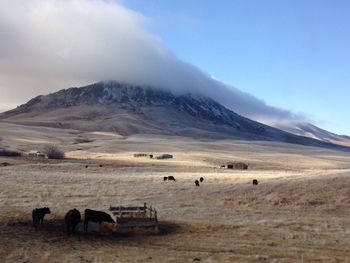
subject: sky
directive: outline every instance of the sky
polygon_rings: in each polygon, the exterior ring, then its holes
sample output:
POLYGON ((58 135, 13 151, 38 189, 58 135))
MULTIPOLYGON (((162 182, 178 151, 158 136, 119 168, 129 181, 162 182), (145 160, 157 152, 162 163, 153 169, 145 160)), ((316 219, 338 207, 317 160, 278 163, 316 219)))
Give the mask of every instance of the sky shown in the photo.
POLYGON ((125 0, 125 5, 152 18, 151 30, 179 57, 192 63, 222 81, 254 95, 272 105, 305 114, 321 127, 343 134, 350 134, 350 124, 349 119, 350 105, 348 101, 350 97, 350 2, 346 0, 324 1, 326 0, 264 0, 222 0, 218 1, 182 0, 173 1, 151 0, 125 0))
POLYGON ((347 14, 350 5, 347 1, 297 0, 274 1, 234 0, 229 1, 169 0, 109 0, 1 0, 0 8, 0 110, 7 110, 39 94, 44 94, 72 86, 79 86, 102 80, 114 80, 169 89, 175 93, 193 92, 212 97, 242 115, 269 124, 280 122, 310 121, 328 130, 343 134, 350 134, 350 123, 347 124, 349 108, 347 101, 350 91, 347 87, 350 78, 348 72, 350 61, 350 19, 347 14))

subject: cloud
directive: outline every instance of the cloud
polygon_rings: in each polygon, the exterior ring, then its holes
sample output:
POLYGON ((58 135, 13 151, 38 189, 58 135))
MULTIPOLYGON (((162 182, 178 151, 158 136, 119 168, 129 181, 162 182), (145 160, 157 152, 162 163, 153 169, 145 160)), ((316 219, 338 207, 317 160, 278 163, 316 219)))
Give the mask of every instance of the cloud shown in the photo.
POLYGON ((20 103, 34 96, 51 92, 71 86, 77 86, 99 81, 113 80, 141 85, 149 85, 159 88, 168 89, 177 94, 189 92, 203 94, 217 100, 233 110, 247 117, 268 123, 284 120, 299 120, 303 116, 296 115, 288 111, 270 106, 252 95, 222 83, 196 67, 179 59, 155 36, 148 32, 147 27, 149 19, 140 14, 126 8, 117 1, 79 0, 1 0, 0 8, 0 91, 3 95, 0 99, 0 104, 10 103, 20 103))

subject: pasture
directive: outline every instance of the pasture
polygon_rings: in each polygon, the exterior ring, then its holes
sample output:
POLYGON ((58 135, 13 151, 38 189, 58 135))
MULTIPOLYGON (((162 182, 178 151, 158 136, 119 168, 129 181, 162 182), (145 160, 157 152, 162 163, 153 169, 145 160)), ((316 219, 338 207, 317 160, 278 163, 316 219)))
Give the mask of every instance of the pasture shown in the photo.
MULTIPOLYGON (((98 134, 85 134, 92 142, 73 146, 69 140, 75 138, 71 136, 45 138, 50 141, 59 138, 67 153, 68 159, 60 161, 41 159, 0 158, 0 162, 9 164, 0 168, 0 262, 7 262, 145 262, 192 262, 199 259, 203 262, 348 262, 350 253, 350 154, 309 147, 261 142, 228 141, 204 142, 173 138, 164 138, 136 137, 127 139, 98 134), (102 225, 101 233, 80 233, 70 236, 66 234, 63 222, 64 216, 69 209, 76 208, 83 212, 86 207, 107 212, 111 205, 122 205, 139 206, 146 202, 156 208, 161 226, 161 233, 157 235, 151 233, 111 234, 106 226, 102 225), (32 208, 50 206, 51 214, 45 216, 44 225, 35 230, 31 222, 32 208), (147 158, 133 158, 133 152, 168 152, 174 155, 174 159, 154 160, 147 158), (232 170, 219 168, 221 163, 235 160, 249 163, 249 170, 232 170), (201 177, 205 178, 198 188, 193 183, 201 177), (163 181, 167 176, 174 176, 177 181, 163 181), (258 179, 259 185, 252 185, 252 179, 258 179), (98 136, 104 136, 104 140, 98 140, 98 136)), ((17 149, 25 146, 27 142, 13 140, 5 134, 4 139, 17 149)))

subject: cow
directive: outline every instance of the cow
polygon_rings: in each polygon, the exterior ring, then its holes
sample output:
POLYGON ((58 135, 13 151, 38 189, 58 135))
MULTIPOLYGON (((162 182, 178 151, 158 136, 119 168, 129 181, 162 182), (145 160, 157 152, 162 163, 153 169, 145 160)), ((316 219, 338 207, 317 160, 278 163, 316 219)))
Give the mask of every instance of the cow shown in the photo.
POLYGON ((168 176, 168 181, 176 181, 175 177, 173 176, 168 176))
POLYGON ((85 209, 84 224, 84 231, 87 232, 88 228, 88 222, 90 221, 101 224, 103 222, 114 223, 116 222, 112 219, 110 215, 104 212, 100 211, 93 210, 89 209, 85 209))
POLYGON ((103 167, 102 163, 101 165, 100 163, 99 167, 103 167))
POLYGON ((85 168, 88 168, 88 165, 85 165, 85 168))
POLYGON ((254 184, 252 185, 258 185, 258 180, 257 179, 253 179, 252 183, 254 184))
POLYGON ((168 180, 168 177, 163 177, 163 180, 166 181, 168 180))
POLYGON ((200 177, 200 181, 201 183, 205 180, 204 179, 203 177, 200 177))
POLYGON ((33 226, 36 227, 41 224, 43 223, 44 216, 47 214, 51 214, 51 212, 49 208, 47 207, 43 207, 45 208, 35 208, 32 212, 32 214, 33 226))
POLYGON ((225 168, 225 165, 221 165, 220 168, 225 168))
POLYGON ((199 181, 197 180, 195 180, 195 184, 196 186, 200 186, 199 181))
POLYGON ((81 215, 79 211, 79 210, 75 209, 75 208, 68 211, 65 216, 65 223, 68 236, 69 235, 73 233, 74 233, 76 226, 80 223, 81 219, 81 215))

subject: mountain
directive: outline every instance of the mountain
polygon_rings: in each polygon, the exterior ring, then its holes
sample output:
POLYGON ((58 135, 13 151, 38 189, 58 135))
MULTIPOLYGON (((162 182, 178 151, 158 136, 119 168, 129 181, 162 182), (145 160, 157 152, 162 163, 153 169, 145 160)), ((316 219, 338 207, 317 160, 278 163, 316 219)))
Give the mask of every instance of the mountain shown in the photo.
POLYGON ((297 135, 316 139, 321 141, 339 145, 350 146, 350 138, 349 136, 341 135, 336 134, 320 128, 310 123, 304 122, 298 122, 296 123, 275 125, 274 127, 288 132, 297 135))
POLYGON ((207 97, 192 94, 176 95, 168 91, 146 87, 135 86, 114 82, 101 82, 84 87, 64 89, 51 94, 38 96, 12 110, 0 114, 0 120, 8 122, 26 125, 53 127, 67 129, 74 129, 86 131, 110 131, 125 136, 136 134, 161 134, 192 137, 200 139, 217 139, 232 138, 246 140, 266 140, 301 144, 305 145, 335 147, 331 141, 327 142, 297 135, 256 122, 239 115, 223 106, 217 102, 207 97))

